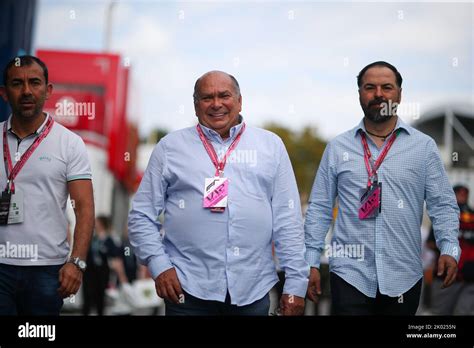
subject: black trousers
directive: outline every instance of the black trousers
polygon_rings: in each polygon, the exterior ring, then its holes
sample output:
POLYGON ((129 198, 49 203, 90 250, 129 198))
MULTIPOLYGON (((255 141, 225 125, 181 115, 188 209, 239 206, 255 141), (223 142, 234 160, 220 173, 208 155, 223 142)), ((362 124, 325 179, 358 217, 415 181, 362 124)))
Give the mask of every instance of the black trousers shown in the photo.
POLYGON ((97 266, 93 265, 87 268, 83 276, 83 301, 82 314, 87 317, 94 306, 97 310, 97 315, 101 316, 104 315, 105 303, 105 294, 109 279, 110 270, 108 266, 97 266))
POLYGON ((340 277, 331 272, 330 277, 332 304, 332 315, 404 315, 411 316, 416 314, 419 303, 421 292, 422 278, 409 290, 399 297, 391 297, 382 294, 377 290, 376 298, 372 298, 365 295, 340 277))

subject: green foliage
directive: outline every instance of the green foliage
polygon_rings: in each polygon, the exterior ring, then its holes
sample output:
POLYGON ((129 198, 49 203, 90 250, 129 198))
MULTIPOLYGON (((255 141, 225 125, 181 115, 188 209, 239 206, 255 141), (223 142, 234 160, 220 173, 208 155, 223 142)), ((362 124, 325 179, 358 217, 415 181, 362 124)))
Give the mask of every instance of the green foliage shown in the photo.
POLYGON ((152 130, 146 139, 142 139, 142 143, 155 144, 159 142, 159 140, 168 134, 168 131, 165 129, 159 128, 155 128, 157 129, 152 130))
POLYGON ((296 178, 301 198, 303 204, 307 203, 318 167, 327 143, 319 137, 315 128, 307 126, 302 130, 298 132, 293 131, 280 125, 271 123, 264 125, 264 128, 276 134, 281 138, 285 145, 292 163, 296 178))

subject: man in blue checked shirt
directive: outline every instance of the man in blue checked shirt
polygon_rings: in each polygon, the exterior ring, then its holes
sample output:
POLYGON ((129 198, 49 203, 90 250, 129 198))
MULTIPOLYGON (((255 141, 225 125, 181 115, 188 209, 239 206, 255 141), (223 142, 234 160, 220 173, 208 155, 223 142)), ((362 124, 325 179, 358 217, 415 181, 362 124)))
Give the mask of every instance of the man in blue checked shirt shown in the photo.
POLYGON ((272 240, 286 279, 279 309, 282 315, 303 315, 310 266, 304 260, 304 231, 296 181, 288 155, 280 138, 265 130, 246 126, 240 113, 242 102, 239 85, 234 76, 213 70, 197 80, 194 91, 194 103, 199 125, 168 134, 155 147, 142 181, 134 199, 129 217, 129 236, 131 244, 141 263, 147 265, 155 281, 158 295, 164 298, 166 305, 166 315, 269 315, 269 291, 277 283, 278 279, 272 255, 272 240), (164 211, 164 237, 160 236, 161 225, 157 217, 164 211))
POLYGON ((438 267, 438 275, 444 278, 443 287, 448 287, 454 282, 461 250, 458 242, 459 212, 454 193, 446 174, 435 143, 430 137, 407 125, 396 114, 396 107, 401 99, 402 76, 393 65, 380 61, 371 64, 362 69, 357 78, 360 102, 365 116, 358 126, 338 136, 327 145, 317 173, 306 214, 305 227, 306 259, 311 267, 307 297, 316 303, 321 292, 319 268, 321 253, 326 252, 330 262, 330 277, 333 314, 340 315, 412 315, 416 313, 420 297, 422 272, 420 227, 425 202, 432 222, 437 245, 441 252, 438 267), (331 244, 326 247, 324 242, 332 217, 332 211, 337 197, 339 206, 331 244))

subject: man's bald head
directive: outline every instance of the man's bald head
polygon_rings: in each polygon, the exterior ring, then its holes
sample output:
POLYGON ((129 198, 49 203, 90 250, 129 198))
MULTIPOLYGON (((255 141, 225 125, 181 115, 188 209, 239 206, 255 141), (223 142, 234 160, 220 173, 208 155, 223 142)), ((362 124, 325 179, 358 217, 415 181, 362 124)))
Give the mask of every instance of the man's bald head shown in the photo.
POLYGON ((228 138, 232 127, 240 123, 240 113, 242 106, 242 97, 240 94, 240 89, 238 83, 234 77, 224 72, 218 71, 211 71, 200 77, 196 82, 194 96, 194 108, 200 124, 219 133, 223 139, 228 138))
POLYGON ((199 92, 200 83, 205 79, 214 76, 218 75, 228 77, 230 80, 234 88, 234 92, 237 97, 241 96, 240 95, 240 87, 238 82, 235 77, 227 73, 222 71, 214 70, 215 71, 210 71, 204 74, 196 80, 194 87, 194 91, 193 95, 194 103, 197 103, 200 91, 199 92))

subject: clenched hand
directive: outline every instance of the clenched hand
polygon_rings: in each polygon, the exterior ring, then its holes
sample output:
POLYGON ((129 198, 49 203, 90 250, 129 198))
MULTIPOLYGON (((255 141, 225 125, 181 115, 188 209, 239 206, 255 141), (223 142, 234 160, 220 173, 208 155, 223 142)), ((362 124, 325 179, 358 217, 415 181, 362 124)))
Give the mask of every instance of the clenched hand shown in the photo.
POLYGON ((183 291, 180 284, 175 268, 170 268, 159 275, 155 280, 155 286, 158 296, 176 304, 180 303, 183 295, 183 291))

